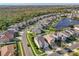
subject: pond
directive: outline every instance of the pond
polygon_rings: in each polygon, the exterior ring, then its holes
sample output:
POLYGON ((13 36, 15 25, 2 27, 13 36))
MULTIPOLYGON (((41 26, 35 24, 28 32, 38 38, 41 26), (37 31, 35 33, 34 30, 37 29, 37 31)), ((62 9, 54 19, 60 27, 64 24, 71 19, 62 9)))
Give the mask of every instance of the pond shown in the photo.
POLYGON ((71 25, 75 25, 79 24, 79 21, 77 20, 73 20, 69 18, 65 18, 60 21, 58 23, 55 27, 57 30, 61 30, 63 28, 67 27, 71 25))

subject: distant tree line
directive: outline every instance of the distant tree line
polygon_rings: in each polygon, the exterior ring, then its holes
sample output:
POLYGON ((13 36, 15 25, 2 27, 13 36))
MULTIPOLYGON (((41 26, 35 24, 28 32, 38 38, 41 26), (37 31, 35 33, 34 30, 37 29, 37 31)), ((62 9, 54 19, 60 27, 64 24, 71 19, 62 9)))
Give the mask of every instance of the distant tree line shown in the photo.
POLYGON ((18 8, 0 8, 0 31, 5 30, 9 27, 8 26, 12 25, 16 23, 17 23, 28 20, 34 17, 46 14, 53 13, 70 13, 68 11, 63 9, 64 8, 55 8, 51 7, 43 8, 28 8, 30 7, 26 8, 20 8, 16 7, 18 8))

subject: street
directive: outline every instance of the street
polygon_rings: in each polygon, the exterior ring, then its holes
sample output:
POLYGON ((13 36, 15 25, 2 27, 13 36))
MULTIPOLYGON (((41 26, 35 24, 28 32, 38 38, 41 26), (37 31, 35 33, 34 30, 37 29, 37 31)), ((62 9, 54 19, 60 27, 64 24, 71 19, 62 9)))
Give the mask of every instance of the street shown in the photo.
POLYGON ((22 34, 22 42, 25 54, 25 56, 32 56, 33 55, 32 52, 31 48, 27 46, 28 42, 27 43, 26 33, 25 29, 22 34))

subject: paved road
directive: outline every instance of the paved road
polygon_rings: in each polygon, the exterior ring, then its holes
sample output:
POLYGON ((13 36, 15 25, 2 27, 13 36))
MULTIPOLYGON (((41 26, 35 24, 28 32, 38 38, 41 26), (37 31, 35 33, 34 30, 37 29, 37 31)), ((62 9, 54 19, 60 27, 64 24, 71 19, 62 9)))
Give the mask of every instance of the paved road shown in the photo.
POLYGON ((26 39, 26 31, 24 30, 22 34, 22 42, 25 54, 25 56, 32 56, 33 55, 32 52, 31 48, 27 46, 27 42, 28 43, 26 39))

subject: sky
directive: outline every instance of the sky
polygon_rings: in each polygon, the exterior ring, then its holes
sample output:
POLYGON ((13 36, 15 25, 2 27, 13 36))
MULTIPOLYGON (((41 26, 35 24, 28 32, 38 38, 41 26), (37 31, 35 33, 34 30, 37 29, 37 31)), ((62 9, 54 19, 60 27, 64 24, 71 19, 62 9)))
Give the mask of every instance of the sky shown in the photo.
POLYGON ((0 3, 79 3, 79 0, 0 0, 0 3))
POLYGON ((72 5, 75 3, 75 5, 79 4, 79 0, 0 0, 0 5, 72 5), (67 3, 68 4, 66 4, 66 3, 67 3))
POLYGON ((0 5, 79 5, 78 3, 0 3, 0 5))

